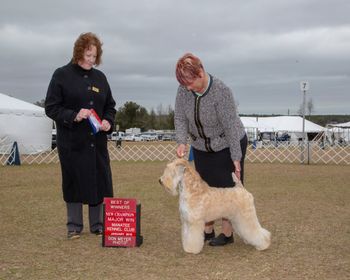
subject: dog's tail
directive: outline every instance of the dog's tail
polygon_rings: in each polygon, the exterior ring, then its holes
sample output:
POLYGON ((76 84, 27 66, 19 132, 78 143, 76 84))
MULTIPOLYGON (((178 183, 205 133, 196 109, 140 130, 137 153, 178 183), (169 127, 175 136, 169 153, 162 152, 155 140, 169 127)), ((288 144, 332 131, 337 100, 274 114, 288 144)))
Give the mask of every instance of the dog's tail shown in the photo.
POLYGON ((234 183, 235 181, 235 186, 242 187, 244 187, 242 183, 237 177, 234 172, 232 172, 232 176, 234 183))

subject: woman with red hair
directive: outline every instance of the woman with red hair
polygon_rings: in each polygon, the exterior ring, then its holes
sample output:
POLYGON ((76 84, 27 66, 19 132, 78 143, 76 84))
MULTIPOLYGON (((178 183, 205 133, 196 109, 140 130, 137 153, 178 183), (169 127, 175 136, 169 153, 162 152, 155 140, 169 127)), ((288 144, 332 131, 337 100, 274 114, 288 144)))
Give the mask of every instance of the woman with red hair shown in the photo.
POLYGON ((57 134, 57 146, 61 167, 63 196, 67 209, 67 227, 69 239, 79 238, 83 227, 82 204, 89 204, 89 218, 90 232, 102 236, 102 207, 103 197, 113 197, 113 190, 109 156, 107 148, 107 134, 112 132, 116 110, 110 87, 104 74, 93 67, 101 64, 102 44, 98 37, 92 33, 83 33, 77 39, 74 46, 72 60, 66 65, 56 70, 53 75, 48 88, 45 104, 45 110, 47 115, 56 122, 57 134), (93 114, 92 108, 102 121, 99 131, 93 130, 88 119, 93 114))

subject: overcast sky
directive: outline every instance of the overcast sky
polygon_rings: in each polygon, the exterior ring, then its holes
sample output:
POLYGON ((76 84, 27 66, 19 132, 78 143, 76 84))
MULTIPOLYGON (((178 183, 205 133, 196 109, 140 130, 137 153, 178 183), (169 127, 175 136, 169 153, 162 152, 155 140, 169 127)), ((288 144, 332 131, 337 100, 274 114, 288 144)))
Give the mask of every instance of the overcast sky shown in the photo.
POLYGON ((191 52, 201 58, 207 71, 225 82, 233 91, 241 114, 259 113, 296 114, 302 102, 300 81, 308 81, 310 85, 307 97, 313 100, 315 114, 350 114, 350 0, 135 0, 124 1, 114 0, 89 1, 73 0, 62 0, 58 1, 42 0, 21 1, 17 0, 2 0, 0 12, 0 92, 32 103, 44 98, 53 70, 68 63, 71 58, 74 41, 81 33, 90 31, 98 34, 104 44, 103 64, 99 67, 107 76, 118 108, 128 101, 133 101, 148 109, 173 106, 178 85, 174 73, 176 60, 186 52, 191 52))

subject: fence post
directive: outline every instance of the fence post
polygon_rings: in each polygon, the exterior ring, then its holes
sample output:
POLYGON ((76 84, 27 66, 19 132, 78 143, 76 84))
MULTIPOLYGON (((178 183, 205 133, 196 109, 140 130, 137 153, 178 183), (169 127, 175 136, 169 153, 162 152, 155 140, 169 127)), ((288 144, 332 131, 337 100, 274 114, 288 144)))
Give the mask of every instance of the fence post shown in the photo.
POLYGON ((313 147, 310 147, 310 141, 308 141, 307 144, 307 163, 309 166, 311 159, 311 148, 313 147))
POLYGON ((298 144, 300 145, 300 151, 301 151, 300 155, 301 159, 300 157, 301 164, 304 164, 305 158, 305 154, 304 156, 305 150, 305 144, 303 140, 301 142, 299 138, 298 144))

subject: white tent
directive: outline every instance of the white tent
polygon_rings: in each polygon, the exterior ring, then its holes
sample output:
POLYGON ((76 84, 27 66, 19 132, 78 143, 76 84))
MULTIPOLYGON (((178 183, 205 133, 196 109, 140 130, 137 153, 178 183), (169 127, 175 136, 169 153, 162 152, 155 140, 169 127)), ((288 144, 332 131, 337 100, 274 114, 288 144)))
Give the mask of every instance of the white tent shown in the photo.
POLYGON ((257 119, 256 117, 240 117, 241 120, 245 128, 258 128, 258 124, 257 119))
POLYGON ((326 126, 330 129, 328 131, 330 135, 329 138, 331 139, 331 143, 333 143, 336 141, 340 142, 338 143, 343 143, 344 140, 347 144, 348 143, 350 142, 350 122, 345 122, 347 123, 330 124, 326 126))
POLYGON ((28 154, 37 153, 51 149, 52 121, 46 116, 43 108, 0 93, 0 153, 8 153, 12 145, 16 140, 21 154, 28 154))
POLYGON ((248 137, 248 140, 252 142, 253 141, 258 138, 258 125, 257 118, 255 117, 240 117, 248 137))
MULTIPOLYGON (((263 117, 258 119, 258 128, 260 132, 276 132, 280 131, 295 132, 303 132, 303 118, 299 116, 277 116, 275 117, 263 117)), ((325 131, 325 128, 310 121, 305 120, 305 132, 309 133, 314 132, 320 132, 325 131)))
MULTIPOLYGON (((292 132, 302 132, 303 119, 299 116, 278 116, 274 117, 241 117, 241 119, 245 128, 255 128, 262 132, 277 132, 281 131, 292 132)), ((325 128, 305 119, 305 132, 321 132, 325 130, 325 128)))
POLYGON ((346 122, 346 123, 330 124, 328 125, 332 127, 346 128, 350 128, 350 122, 346 122))
MULTIPOLYGON (((291 140, 297 140, 302 137, 303 125, 303 118, 299 116, 278 116, 274 117, 241 117, 241 119, 251 141, 252 140, 257 139, 257 135, 260 133, 280 134, 284 132, 288 133, 291 137, 291 140), (254 130, 256 132, 251 132, 254 130)), ((305 133, 317 133, 325 131, 325 128, 305 119, 305 133)))

